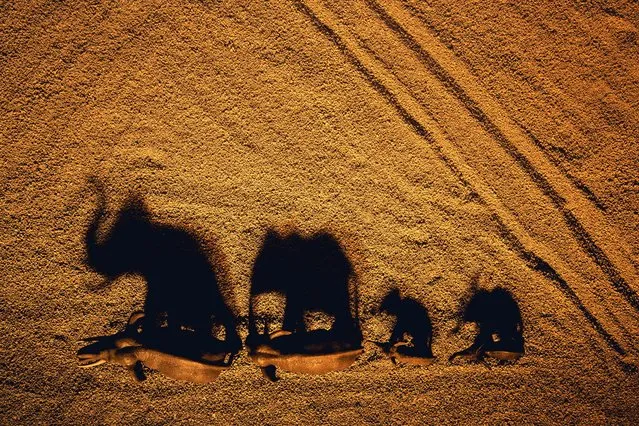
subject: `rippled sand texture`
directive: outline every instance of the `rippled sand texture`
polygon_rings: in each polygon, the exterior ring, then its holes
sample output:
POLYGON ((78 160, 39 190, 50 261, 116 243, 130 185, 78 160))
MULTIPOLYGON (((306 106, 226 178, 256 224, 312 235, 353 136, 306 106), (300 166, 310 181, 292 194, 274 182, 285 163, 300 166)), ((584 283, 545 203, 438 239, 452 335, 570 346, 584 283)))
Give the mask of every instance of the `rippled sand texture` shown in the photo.
POLYGON ((465 2, 397 0, 253 2, 157 1, 92 3, 56 1, 0 3, 0 207, 0 336, 0 424, 62 424, 323 424, 526 423, 637 424, 639 420, 639 90, 638 7, 634 2, 496 1, 465 2), (364 338, 384 341, 392 329, 392 318, 372 313, 393 287, 427 307, 434 327, 433 351, 439 361, 427 368, 393 366, 373 344, 350 369, 317 377, 285 374, 278 383, 267 383, 245 353, 210 386, 184 383, 156 374, 137 384, 121 366, 107 365, 83 371, 76 366, 77 339, 119 331, 131 312, 144 306, 145 282, 136 276, 124 276, 101 288, 102 277, 85 266, 84 234, 99 201, 88 180, 92 175, 105 184, 111 218, 131 193, 143 198, 156 222, 191 230, 206 243, 246 337, 251 268, 267 229, 330 233, 339 241, 357 273, 364 338), (476 276, 484 288, 505 287, 518 299, 524 322, 526 354, 515 366, 446 365, 448 355, 470 344, 474 331, 470 325, 459 326, 459 308, 476 276))

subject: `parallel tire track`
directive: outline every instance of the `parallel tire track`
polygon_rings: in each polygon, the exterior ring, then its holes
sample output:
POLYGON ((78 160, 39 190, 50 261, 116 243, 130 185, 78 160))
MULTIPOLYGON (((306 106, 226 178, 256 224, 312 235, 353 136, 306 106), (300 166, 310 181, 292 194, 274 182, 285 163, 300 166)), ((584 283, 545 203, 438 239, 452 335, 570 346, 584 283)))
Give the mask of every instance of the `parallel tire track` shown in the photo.
POLYGON ((395 32, 405 45, 417 54, 422 64, 441 81, 444 86, 458 99, 472 117, 477 120, 480 124, 516 162, 528 175, 531 179, 552 202, 563 217, 565 222, 572 232, 581 247, 599 266, 608 277, 615 290, 620 293, 635 310, 639 311, 639 297, 627 282, 605 252, 598 245, 573 212, 566 207, 567 200, 560 194, 549 181, 514 144, 458 82, 440 63, 417 42, 413 36, 409 33, 374 0, 365 0, 369 6, 391 30, 395 32))
POLYGON ((565 296, 581 311, 584 316, 590 323, 593 329, 598 332, 607 345, 621 356, 625 356, 626 352, 615 338, 605 329, 601 323, 585 306, 578 297, 570 286, 553 267, 540 257, 534 253, 526 249, 523 245, 501 220, 499 216, 495 214, 493 218, 499 226, 501 237, 506 241, 513 251, 519 255, 530 268, 540 273, 555 283, 565 296))
POLYGON ((454 162, 449 159, 436 144, 430 132, 423 127, 400 103, 397 99, 362 63, 350 50, 336 33, 319 19, 308 6, 301 1, 296 1, 295 4, 297 8, 309 18, 320 32, 336 45, 340 51, 355 67, 364 77, 375 90, 395 109, 403 121, 412 128, 421 137, 426 140, 435 148, 438 158, 446 164, 454 175, 459 179, 466 188, 472 188, 472 184, 466 180, 463 174, 457 167, 454 162))
MULTIPOLYGON (((581 191, 587 199, 593 203, 599 210, 606 211, 607 209, 603 202, 581 181, 566 170, 557 159, 549 155, 547 155, 548 160, 552 162, 553 165, 559 169, 566 178, 570 180, 574 187, 581 191)), ((530 139, 540 151, 544 151, 544 146, 540 140, 527 128, 519 121, 514 120, 521 129, 530 139)))
MULTIPOLYGON (((508 209, 503 206, 499 199, 477 173, 464 160, 455 147, 441 131, 431 117, 426 114, 420 104, 401 87, 394 76, 386 72, 374 62, 374 58, 359 48, 328 10, 310 0, 294 0, 295 7, 310 20, 317 30, 329 39, 366 80, 389 104, 403 121, 413 129, 437 154, 463 184, 478 194, 481 201, 495 212, 499 224, 507 241, 531 268, 541 272, 553 282, 583 314, 594 329, 611 349, 620 356, 627 354, 628 347, 634 348, 633 342, 622 343, 624 332, 617 329, 613 332, 606 330, 596 315, 606 315, 598 305, 592 304, 588 308, 568 282, 572 282, 581 293, 589 294, 589 284, 577 274, 554 252, 532 238, 508 209)), ((478 107, 477 117, 483 117, 487 115, 478 107)), ((608 321, 606 326, 614 328, 614 321, 608 321)))

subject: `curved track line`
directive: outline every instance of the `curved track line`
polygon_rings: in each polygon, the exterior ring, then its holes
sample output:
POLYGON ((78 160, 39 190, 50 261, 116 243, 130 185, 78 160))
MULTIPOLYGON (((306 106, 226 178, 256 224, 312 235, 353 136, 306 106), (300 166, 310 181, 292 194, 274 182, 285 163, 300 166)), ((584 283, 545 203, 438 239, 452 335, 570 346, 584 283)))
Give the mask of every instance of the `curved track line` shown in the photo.
MULTIPOLYGON (((514 123, 509 123, 507 114, 488 94, 478 93, 471 96, 470 91, 479 92, 478 85, 472 76, 452 54, 445 49, 448 57, 443 57, 439 40, 427 38, 430 51, 426 50, 405 28, 374 0, 365 0, 368 5, 390 29, 394 31, 406 46, 416 53, 422 63, 461 103, 472 117, 476 119, 481 125, 517 163, 529 176, 561 213, 565 222, 582 248, 599 266, 608 277, 615 290, 620 293, 635 310, 639 311, 639 297, 606 252, 613 253, 616 262, 621 264, 626 275, 636 282, 638 277, 623 250, 616 247, 615 240, 599 230, 611 228, 600 224, 607 222, 597 209, 591 207, 590 201, 572 188, 570 181, 561 182, 563 174, 556 167, 546 160, 546 155, 525 137, 514 123), (473 89, 469 90, 463 87, 460 80, 473 89), (499 116, 492 119, 487 111, 499 116), (581 223, 588 223, 590 231, 581 223), (482 105, 474 99, 481 99, 482 105), (448 65, 449 72, 442 63, 448 65), (605 247, 605 252, 600 246, 605 247)), ((402 14, 401 10, 393 9, 398 17, 402 14)), ((403 20, 409 21, 410 17, 402 16, 403 20)))
POLYGON ((620 343, 623 339, 623 332, 617 329, 613 332, 607 331, 593 313, 603 314, 598 304, 592 304, 588 309, 567 281, 575 283, 580 292, 588 293, 589 285, 558 256, 551 250, 531 237, 508 209, 504 207, 490 188, 476 172, 466 164, 454 145, 445 137, 431 117, 424 113, 422 107, 395 81, 395 77, 381 69, 376 69, 378 76, 372 74, 371 68, 381 68, 367 62, 373 61, 354 41, 349 39, 347 30, 342 29, 330 12, 319 5, 313 3, 313 10, 306 3, 312 2, 297 0, 293 2, 299 11, 308 17, 315 27, 334 44, 349 61, 364 77, 367 81, 395 110, 401 119, 415 131, 436 152, 439 157, 464 184, 476 192, 484 204, 493 210, 499 219, 498 223, 511 235, 508 241, 516 241, 517 246, 523 248, 522 253, 533 253, 529 258, 535 260, 542 270, 555 272, 548 275, 564 294, 570 294, 569 298, 586 317, 589 322, 613 351, 621 356, 626 355, 628 347, 633 347, 630 342, 620 343), (331 22, 331 28, 325 22, 331 22), (428 131, 423 123, 428 124, 428 131))

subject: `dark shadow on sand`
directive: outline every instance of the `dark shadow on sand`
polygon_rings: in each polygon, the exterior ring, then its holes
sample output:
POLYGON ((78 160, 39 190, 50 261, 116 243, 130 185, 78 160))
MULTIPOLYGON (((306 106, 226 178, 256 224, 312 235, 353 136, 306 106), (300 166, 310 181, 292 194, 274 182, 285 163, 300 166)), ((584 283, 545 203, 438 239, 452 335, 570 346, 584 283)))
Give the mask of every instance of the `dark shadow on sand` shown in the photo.
MULTIPOLYGON (((236 330, 236 321, 221 292, 214 268, 198 237, 190 231, 173 226, 155 222, 142 199, 133 197, 128 200, 118 213, 113 225, 104 232, 100 232, 106 215, 106 202, 103 192, 99 190, 99 206, 88 228, 85 238, 87 255, 86 262, 89 267, 105 277, 106 284, 125 274, 138 274, 146 280, 147 288, 142 325, 145 339, 167 350, 174 346, 183 345, 184 341, 201 342, 202 347, 209 347, 213 344, 224 347, 229 353, 237 353, 241 348, 241 341, 236 330), (218 333, 223 338, 215 339, 214 332, 218 333)), ((181 349, 176 347, 174 352, 181 349)))
POLYGON ((356 308, 352 304, 349 282, 353 272, 352 266, 336 239, 327 233, 322 233, 306 238, 296 234, 281 236, 273 231, 269 231, 264 240, 263 245, 254 263, 251 286, 251 307, 249 317, 249 329, 252 334, 257 332, 255 315, 252 302, 256 295, 273 292, 283 295, 286 299, 282 329, 295 333, 306 331, 304 320, 304 312, 312 310, 318 310, 334 317, 333 331, 359 332, 356 308))
POLYGON ((421 303, 414 299, 409 297, 401 297, 399 290, 393 288, 384 298, 380 306, 380 312, 384 312, 396 317, 396 321, 389 339, 387 343, 377 343, 385 352, 389 352, 393 346, 399 342, 410 342, 410 353, 412 356, 429 358, 433 358, 432 345, 433 326, 427 310, 421 303))
POLYGON ((328 233, 319 233, 307 238, 297 234, 283 236, 270 230, 265 237, 262 247, 255 261, 252 276, 249 318, 249 333, 246 342, 249 349, 254 349, 261 345, 267 345, 281 354, 324 354, 361 348, 362 336, 357 313, 357 300, 351 288, 353 269, 351 264, 337 240, 328 233), (258 295, 271 292, 281 294, 285 299, 282 328, 287 334, 273 339, 269 337, 269 318, 258 316, 255 311, 255 299, 258 295), (309 311, 320 311, 333 317, 334 321, 330 330, 307 330, 303 316, 309 311), (258 330, 260 323, 264 326, 263 331, 258 330))
POLYGON ((492 290, 475 289, 474 293, 465 306, 461 317, 464 322, 473 322, 477 324, 479 330, 472 345, 468 348, 454 354, 450 357, 451 361, 458 356, 474 360, 482 360, 485 355, 492 356, 502 361, 518 359, 524 352, 523 322, 518 304, 511 293, 504 288, 498 287, 492 290))

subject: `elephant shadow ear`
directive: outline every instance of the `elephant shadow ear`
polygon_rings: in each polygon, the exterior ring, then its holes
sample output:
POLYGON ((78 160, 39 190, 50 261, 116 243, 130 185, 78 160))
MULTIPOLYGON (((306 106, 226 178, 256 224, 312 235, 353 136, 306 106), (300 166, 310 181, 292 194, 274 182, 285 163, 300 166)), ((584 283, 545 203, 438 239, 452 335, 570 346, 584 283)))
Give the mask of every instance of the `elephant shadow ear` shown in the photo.
POLYGON ((99 194, 99 205, 85 233, 86 265, 94 271, 100 273, 106 278, 104 287, 121 275, 134 272, 140 269, 140 260, 148 254, 154 231, 147 206, 141 198, 137 196, 128 198, 107 230, 105 221, 107 208, 105 194, 99 194))

